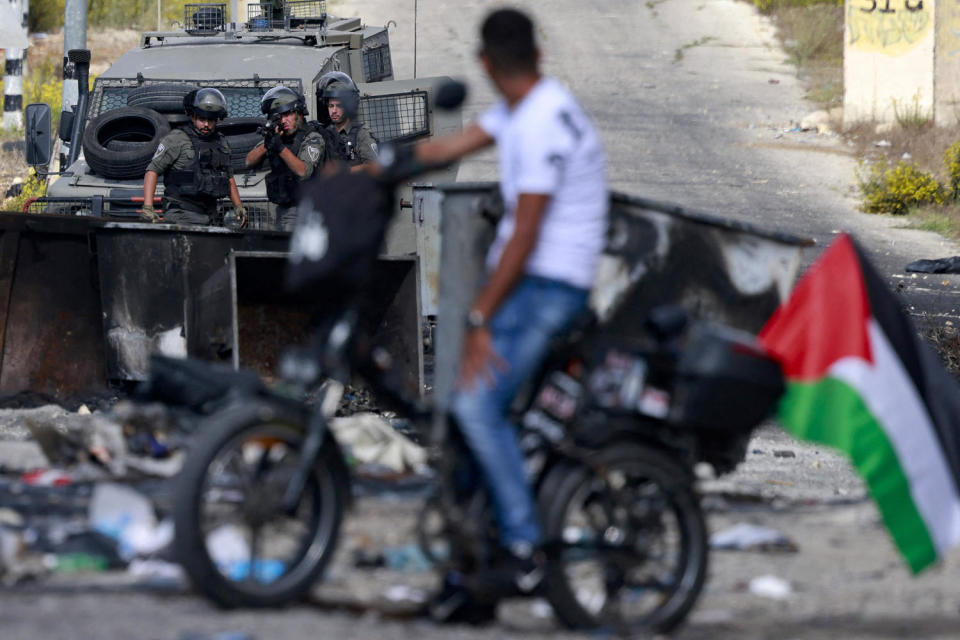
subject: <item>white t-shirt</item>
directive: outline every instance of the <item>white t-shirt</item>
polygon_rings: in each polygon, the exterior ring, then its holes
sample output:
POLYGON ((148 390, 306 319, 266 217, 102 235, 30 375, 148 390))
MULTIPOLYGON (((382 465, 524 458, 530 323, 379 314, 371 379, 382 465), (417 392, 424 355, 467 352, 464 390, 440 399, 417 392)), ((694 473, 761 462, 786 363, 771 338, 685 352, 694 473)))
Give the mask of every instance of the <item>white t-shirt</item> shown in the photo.
POLYGON ((515 211, 519 194, 547 194, 551 196, 542 220, 537 244, 527 262, 526 273, 559 280, 587 290, 592 286, 599 255, 604 245, 607 226, 608 198, 605 156, 601 141, 588 117, 567 89, 554 79, 545 77, 540 80, 522 100, 511 109, 503 99, 481 115, 477 124, 497 142, 499 159, 500 185, 506 211, 498 226, 496 236, 487 256, 487 266, 490 270, 496 265, 515 227, 515 211))

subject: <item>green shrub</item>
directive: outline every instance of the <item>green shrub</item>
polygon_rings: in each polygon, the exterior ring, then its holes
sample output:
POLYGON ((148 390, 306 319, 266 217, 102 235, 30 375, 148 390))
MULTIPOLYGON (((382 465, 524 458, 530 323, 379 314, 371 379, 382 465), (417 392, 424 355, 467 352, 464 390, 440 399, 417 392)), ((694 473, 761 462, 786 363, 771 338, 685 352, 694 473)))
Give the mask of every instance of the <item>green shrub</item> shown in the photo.
POLYGON ((862 210, 869 213, 888 213, 901 215, 908 213, 911 208, 927 204, 942 204, 946 201, 944 189, 932 175, 921 171, 915 163, 901 161, 891 169, 884 158, 870 166, 869 173, 865 177, 862 171, 858 174, 859 185, 864 198, 862 210))
POLYGON ((950 198, 956 199, 960 198, 960 142, 956 142, 944 152, 944 161, 946 170, 950 180, 949 191, 950 198))
POLYGON ((31 0, 29 8, 28 23, 29 32, 43 32, 59 30, 63 26, 64 16, 65 0, 31 0))
POLYGON ((0 206, 0 210, 7 211, 21 211, 23 206, 28 199, 38 197, 44 196, 46 192, 46 184, 44 179, 40 177, 31 169, 27 180, 23 183, 23 187, 20 195, 5 199, 0 206))

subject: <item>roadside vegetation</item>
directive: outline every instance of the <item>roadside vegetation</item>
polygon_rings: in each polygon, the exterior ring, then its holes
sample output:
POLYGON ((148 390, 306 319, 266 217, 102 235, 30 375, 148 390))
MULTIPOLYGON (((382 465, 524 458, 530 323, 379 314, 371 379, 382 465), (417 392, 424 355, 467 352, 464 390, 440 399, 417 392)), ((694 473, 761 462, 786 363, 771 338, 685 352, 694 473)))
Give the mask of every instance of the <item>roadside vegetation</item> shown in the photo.
MULTIPOLYGON (((862 200, 860 209, 869 213, 902 215, 909 226, 934 231, 952 239, 960 238, 960 127, 933 127, 931 115, 922 108, 917 97, 894 104, 895 125, 887 126, 865 123, 842 132, 861 161, 857 177, 862 200)), ((799 77, 807 89, 807 98, 825 110, 841 106, 843 95, 843 42, 844 12, 842 0, 752 0, 753 4, 773 21, 784 49, 797 68, 799 77)))

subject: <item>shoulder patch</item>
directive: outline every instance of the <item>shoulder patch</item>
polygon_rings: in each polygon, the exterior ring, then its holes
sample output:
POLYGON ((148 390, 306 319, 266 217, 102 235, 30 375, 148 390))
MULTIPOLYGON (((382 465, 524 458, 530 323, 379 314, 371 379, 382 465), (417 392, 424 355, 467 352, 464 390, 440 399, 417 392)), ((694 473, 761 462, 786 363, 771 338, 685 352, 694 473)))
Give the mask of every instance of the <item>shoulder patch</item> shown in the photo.
POLYGON ((311 161, 316 162, 319 160, 320 154, 320 149, 313 145, 308 145, 307 150, 308 156, 310 157, 311 161))
POLYGON ((164 144, 160 143, 157 148, 153 156, 154 159, 157 158, 163 154, 163 153, 166 149, 164 144))

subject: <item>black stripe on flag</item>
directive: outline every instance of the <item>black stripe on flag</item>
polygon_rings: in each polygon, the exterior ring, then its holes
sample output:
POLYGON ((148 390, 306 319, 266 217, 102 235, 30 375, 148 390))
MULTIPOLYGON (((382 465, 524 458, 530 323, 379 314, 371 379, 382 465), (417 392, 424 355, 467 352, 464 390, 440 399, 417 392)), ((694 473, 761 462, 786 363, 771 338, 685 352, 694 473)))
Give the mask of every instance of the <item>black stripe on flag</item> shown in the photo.
POLYGON ((930 346, 920 338, 911 320, 901 308, 879 274, 866 257, 859 244, 853 241, 857 254, 872 315, 886 336, 917 390, 929 414, 941 447, 951 469, 956 486, 960 493, 960 386, 946 370, 930 346))

